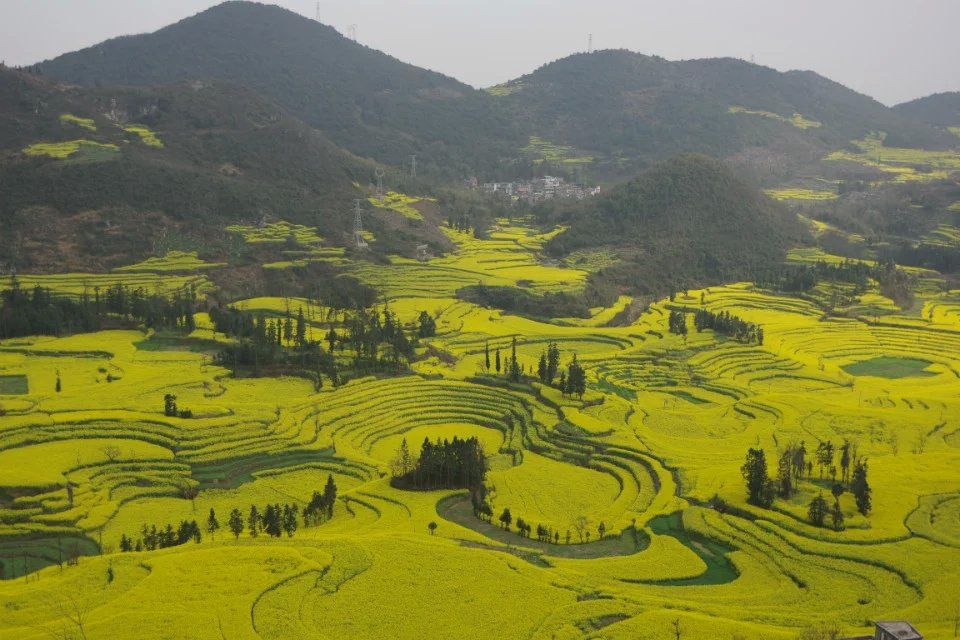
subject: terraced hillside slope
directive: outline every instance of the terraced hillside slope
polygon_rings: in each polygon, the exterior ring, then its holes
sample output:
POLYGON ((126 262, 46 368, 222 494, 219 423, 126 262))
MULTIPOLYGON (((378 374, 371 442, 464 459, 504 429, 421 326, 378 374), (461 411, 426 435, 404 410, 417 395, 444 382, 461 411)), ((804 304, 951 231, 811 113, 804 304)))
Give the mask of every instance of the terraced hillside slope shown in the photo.
POLYGON ((945 148, 956 142, 948 135, 808 70, 784 72, 734 59, 715 59, 672 61, 624 50, 608 50, 587 54, 576 54, 547 64, 527 75, 488 90, 534 136, 568 152, 550 159, 555 163, 569 162, 621 176, 651 160, 689 151, 736 159, 745 167, 764 177, 790 173, 823 155, 826 150, 839 148, 874 131, 887 131, 891 146, 945 148))
POLYGON ((373 168, 357 159, 271 101, 240 87, 218 82, 202 82, 157 88, 63 87, 26 73, 0 68, 0 219, 5 231, 0 236, 0 261, 21 271, 104 269, 169 248, 189 250, 218 247, 225 252, 223 227, 236 222, 255 224, 281 216, 321 226, 323 233, 338 237, 350 227, 349 198, 361 195, 354 181, 367 179, 373 168))
MULTIPOLYGON (((297 377, 235 377, 211 356, 237 339, 217 332, 204 310, 184 332, 121 329, 59 337, 20 337, 0 344, 0 638, 39 638, 62 633, 109 639, 134 628, 139 638, 393 638, 436 637, 625 638, 648 637, 786 639, 817 622, 835 622, 848 635, 862 635, 873 619, 908 618, 930 638, 951 637, 960 571, 960 403, 954 393, 960 373, 960 298, 931 271, 918 271, 912 308, 898 308, 871 275, 858 285, 827 274, 801 296, 744 282, 682 292, 633 315, 630 297, 580 317, 533 320, 458 299, 460 284, 480 282, 549 292, 578 290, 599 256, 569 266, 541 264, 543 244, 559 232, 503 219, 488 240, 445 227, 456 252, 414 264, 398 258, 376 268, 342 255, 312 255, 309 259, 334 261, 383 293, 385 307, 412 331, 427 312, 436 331, 421 338, 409 368, 387 375, 358 375, 340 385, 297 377), (393 486, 405 439, 415 457, 424 439, 477 438, 487 455, 489 522, 474 516, 469 493, 461 489, 410 491, 393 486), (787 465, 792 487, 766 508, 748 502, 741 466, 749 449, 763 449, 775 478, 783 453, 791 463, 802 445, 807 465, 787 465), (285 505, 305 510, 330 477, 338 490, 329 515, 274 534, 248 527, 250 506, 285 505), (555 344, 562 373, 586 372, 583 393, 543 381, 537 363, 555 344), (194 520, 202 538, 150 551, 140 545, 154 533, 194 520), (844 447, 867 472, 873 508, 859 505, 839 451, 844 447), (840 520, 812 523, 808 505, 827 495, 840 520), (701 324, 725 314, 752 325, 749 335, 701 324), (168 411, 167 393, 187 413, 168 411), (520 519, 538 532, 521 536, 520 519), (220 527, 209 527, 211 509, 220 527)), ((302 314, 305 340, 325 343, 330 330, 349 336, 347 312, 310 299, 273 296, 233 300, 232 306, 273 321, 302 314)), ((115 271, 114 278, 174 278, 174 264, 197 283, 224 268, 176 253, 115 271)), ((795 264, 844 264, 840 258, 808 249, 789 255, 795 264)), ((349 338, 331 354, 346 366, 354 356, 349 338)), ((246 242, 262 241, 265 232, 237 229, 246 242)), ((64 274, 58 287, 84 280, 82 274, 64 274)))

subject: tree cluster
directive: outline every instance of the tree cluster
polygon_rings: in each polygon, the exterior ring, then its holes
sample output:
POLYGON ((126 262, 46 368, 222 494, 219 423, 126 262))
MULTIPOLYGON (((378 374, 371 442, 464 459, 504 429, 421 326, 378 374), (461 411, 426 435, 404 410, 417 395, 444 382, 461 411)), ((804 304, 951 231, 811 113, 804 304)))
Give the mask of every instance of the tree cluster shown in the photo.
POLYGON ((405 438, 402 442, 392 466, 392 485, 401 489, 427 490, 460 488, 475 489, 483 484, 488 470, 487 460, 480 442, 475 436, 464 439, 454 436, 453 440, 439 439, 433 444, 428 438, 424 439, 419 456, 414 460, 410 455, 405 438))
POLYGON ((872 508, 872 491, 868 483, 866 461, 858 457, 855 445, 846 439, 839 450, 840 456, 841 480, 837 481, 837 468, 834 463, 836 450, 830 441, 821 441, 813 455, 814 460, 808 459, 804 442, 788 444, 778 458, 776 478, 769 478, 765 453, 761 448, 749 448, 741 471, 746 486, 748 503, 768 509, 776 497, 788 499, 795 494, 802 479, 812 477, 815 459, 820 471, 820 479, 823 480, 823 468, 829 468, 833 483, 831 490, 834 499, 832 507, 824 497, 822 492, 808 504, 808 518, 814 526, 822 527, 829 516, 836 531, 844 528, 844 516, 839 503, 840 496, 849 488, 855 499, 858 511, 867 516, 872 508))
POLYGON ((331 353, 323 349, 321 343, 308 338, 302 307, 294 318, 288 310, 283 318, 268 319, 264 314, 256 314, 227 307, 216 306, 210 310, 210 317, 216 331, 238 339, 236 343, 223 346, 215 358, 218 363, 235 371, 242 368, 252 368, 254 375, 259 375, 263 370, 278 366, 295 368, 312 374, 318 388, 322 386, 324 375, 336 386, 342 381, 336 363, 331 353))
POLYGON ((686 315, 683 311, 671 310, 668 319, 668 328, 669 332, 678 335, 687 336, 688 331, 686 315))
POLYGON ((557 377, 560 363, 560 351, 558 345, 554 342, 550 342, 546 351, 541 354, 538 364, 537 374, 541 382, 549 386, 553 386, 554 381, 557 377))
POLYGON ((165 527, 154 525, 149 526, 145 524, 141 527, 140 536, 135 538, 122 534, 120 541, 120 552, 141 551, 145 550, 149 551, 186 544, 188 542, 193 541, 197 543, 201 542, 202 536, 200 528, 195 520, 189 521, 183 520, 175 530, 172 525, 168 523, 165 527))
POLYGON ((0 339, 33 335, 67 335, 73 333, 99 331, 109 318, 140 323, 150 328, 189 331, 195 330, 194 316, 197 306, 197 298, 192 286, 183 292, 175 292, 169 297, 157 294, 147 294, 142 288, 130 289, 120 284, 109 287, 104 293, 97 286, 91 295, 86 291, 75 297, 55 294, 50 290, 37 285, 29 291, 22 289, 14 276, 10 288, 0 293, 0 339))
POLYGON ((764 336, 762 327, 756 324, 748 322, 726 311, 716 313, 702 308, 695 311, 694 323, 698 332, 709 329, 717 333, 735 338, 738 342, 749 343, 755 342, 762 346, 764 336))

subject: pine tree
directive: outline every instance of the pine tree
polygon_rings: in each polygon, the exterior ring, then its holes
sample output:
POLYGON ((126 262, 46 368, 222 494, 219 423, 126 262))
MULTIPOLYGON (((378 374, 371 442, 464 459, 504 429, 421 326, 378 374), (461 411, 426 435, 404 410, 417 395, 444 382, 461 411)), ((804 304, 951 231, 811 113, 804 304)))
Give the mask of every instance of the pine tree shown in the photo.
POLYGON ((228 524, 231 531, 235 536, 238 540, 243 531, 244 527, 243 517, 239 509, 235 508, 231 512, 229 517, 228 524))
POLYGON ((252 505, 247 520, 247 528, 251 537, 257 537, 259 533, 261 524, 261 517, 256 505, 252 505))
POLYGON ((168 393, 164 397, 164 415, 168 417, 174 417, 178 415, 178 412, 176 402, 176 396, 168 393))
POLYGON ((323 499, 326 509, 328 518, 332 517, 335 503, 337 496, 337 487, 331 473, 329 475, 323 493, 323 499))
POLYGON ((558 371, 560 363, 560 351, 558 346, 554 341, 548 344, 547 355, 547 361, 546 384, 552 385, 558 371))
POLYGON ((814 526, 822 527, 829 512, 828 504, 821 493, 810 502, 808 509, 808 515, 811 522, 814 526))
POLYGON ((512 516, 509 508, 505 508, 498 519, 505 530, 509 530, 510 526, 512 522, 512 516))
POLYGON ((502 369, 501 357, 499 347, 495 351, 495 369, 498 374, 500 374, 502 369))
POLYGON ((844 516, 838 498, 836 498, 831 512, 831 517, 834 530, 839 531, 844 528, 844 516))
POLYGON ((541 382, 547 383, 547 361, 546 354, 542 353, 539 360, 537 372, 538 376, 541 382))
POLYGON ((487 341, 484 348, 484 371, 489 371, 491 363, 490 361, 489 342, 487 341))
POLYGON ((766 508, 772 504, 773 493, 767 470, 767 465, 764 450, 757 448, 750 448, 748 452, 744 463, 741 469, 742 475, 746 483, 748 496, 748 503, 766 508))
POLYGON ((282 517, 282 528, 287 533, 288 537, 292 537, 296 530, 298 521, 297 519, 298 511, 296 506, 292 505, 284 505, 282 517))
POLYGON ((842 473, 842 479, 844 483, 848 482, 849 478, 850 465, 852 460, 851 459, 852 446, 849 440, 845 439, 841 447, 841 453, 840 462, 842 473))
POLYGON ((286 344, 289 345, 292 343, 294 335, 293 328, 293 322, 289 310, 287 310, 283 324, 283 339, 286 344))
POLYGON ((307 343, 306 323, 302 306, 298 310, 296 322, 295 336, 296 342, 301 348, 307 343))
POLYGON ((207 530, 210 535, 213 540, 216 531, 220 529, 220 524, 216 517, 215 512, 213 508, 211 508, 209 514, 207 524, 207 530))
POLYGON ((778 462, 778 473, 777 477, 779 486, 778 490, 780 497, 788 499, 793 495, 794 489, 793 454, 789 446, 781 455, 778 462))
POLYGON ((872 510, 872 490, 869 485, 867 474, 868 470, 866 461, 858 461, 854 468, 851 483, 851 491, 854 495, 858 510, 861 514, 866 515, 872 510))
POLYGON ((521 371, 517 357, 517 340, 515 336, 512 339, 511 354, 508 366, 508 372, 510 380, 514 382, 519 382, 521 377, 521 371))

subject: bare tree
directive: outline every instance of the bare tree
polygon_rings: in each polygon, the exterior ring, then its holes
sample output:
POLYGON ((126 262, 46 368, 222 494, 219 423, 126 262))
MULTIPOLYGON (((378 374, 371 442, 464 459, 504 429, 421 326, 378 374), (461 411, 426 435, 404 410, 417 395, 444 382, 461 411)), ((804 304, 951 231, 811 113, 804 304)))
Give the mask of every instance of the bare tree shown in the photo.
POLYGON ((573 529, 577 532, 581 543, 584 542, 584 537, 590 533, 588 531, 589 521, 584 514, 576 517, 572 524, 573 529))
POLYGON ((820 623, 802 630, 798 637, 798 640, 837 640, 842 635, 842 630, 837 622, 820 623))
POLYGON ((120 457, 121 451, 119 447, 115 445, 108 445, 101 448, 101 451, 110 462, 114 462, 120 457))
POLYGON ((84 605, 71 595, 67 595, 60 599, 52 598, 50 607, 54 614, 55 620, 48 626, 36 627, 55 640, 87 640, 86 629, 88 611, 84 605))
POLYGON ((954 638, 960 637, 960 599, 958 599, 955 609, 953 617, 953 634, 954 638))
POLYGON ((673 633, 675 640, 681 640, 682 634, 682 630, 680 618, 676 618, 671 622, 673 629, 673 633))
POLYGON ((187 481, 183 481, 179 483, 178 487, 184 499, 190 500, 191 502, 192 509, 195 510, 195 499, 199 493, 199 484, 187 481))

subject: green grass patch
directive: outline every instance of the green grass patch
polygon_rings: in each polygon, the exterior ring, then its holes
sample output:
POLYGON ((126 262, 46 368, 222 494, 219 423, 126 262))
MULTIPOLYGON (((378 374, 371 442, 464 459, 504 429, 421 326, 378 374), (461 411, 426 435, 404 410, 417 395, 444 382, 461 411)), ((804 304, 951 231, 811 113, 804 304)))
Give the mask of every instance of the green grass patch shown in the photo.
POLYGON ((25 395, 29 393, 28 376, 20 374, 21 375, 4 375, 0 376, 0 395, 25 395))
POLYGON ((844 371, 855 376, 869 376, 896 379, 911 377, 927 377, 936 375, 936 373, 927 369, 932 363, 926 360, 911 358, 883 356, 857 362, 842 367, 844 371))
POLYGON ((739 577, 739 573, 728 557, 735 549, 728 544, 709 538, 688 530, 684 527, 680 511, 669 515, 661 515, 651 520, 647 525, 655 534, 673 537, 700 557, 706 565, 706 569, 702 574, 686 578, 655 580, 626 580, 624 581, 669 586, 720 585, 730 583, 739 577))

